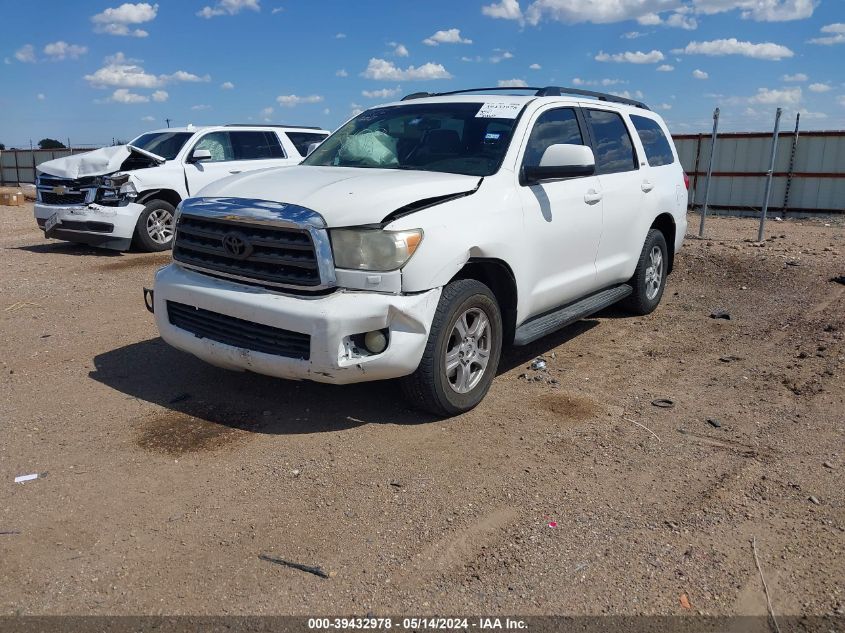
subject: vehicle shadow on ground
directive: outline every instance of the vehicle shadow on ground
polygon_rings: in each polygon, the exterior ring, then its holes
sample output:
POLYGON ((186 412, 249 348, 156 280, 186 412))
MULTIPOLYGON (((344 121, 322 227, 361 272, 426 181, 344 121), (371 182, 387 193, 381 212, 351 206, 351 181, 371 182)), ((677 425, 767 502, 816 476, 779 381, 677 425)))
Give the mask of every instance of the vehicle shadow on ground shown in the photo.
MULTIPOLYGON (((551 351, 599 325, 599 321, 592 319, 586 319, 577 322, 563 329, 548 335, 528 345, 519 347, 506 347, 503 351, 497 374, 500 375, 521 366, 526 367, 537 357, 547 355, 551 351)), ((560 353, 561 357, 565 357, 565 350, 560 353)))
POLYGON ((56 243, 43 243, 25 246, 7 247, 11 250, 20 250, 40 254, 58 254, 93 257, 100 256, 108 258, 120 257, 123 253, 119 251, 92 247, 84 244, 80 244, 69 242, 60 242, 56 243))
POLYGON ((127 395, 163 407, 173 414, 191 416, 205 421, 255 433, 272 434, 301 434, 340 431, 371 423, 408 425, 428 423, 438 420, 434 416, 409 408, 394 380, 340 386, 278 379, 253 373, 224 370, 213 366, 169 346, 160 337, 128 345, 96 356, 90 378, 127 395))

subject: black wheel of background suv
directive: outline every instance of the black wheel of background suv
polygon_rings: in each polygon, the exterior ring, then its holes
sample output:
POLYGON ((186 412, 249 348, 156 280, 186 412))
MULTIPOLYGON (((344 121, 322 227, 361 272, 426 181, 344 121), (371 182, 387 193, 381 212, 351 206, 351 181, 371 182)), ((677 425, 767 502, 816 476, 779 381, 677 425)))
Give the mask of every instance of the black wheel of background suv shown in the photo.
POLYGON ((623 306, 636 315, 645 315, 654 311, 661 300, 665 288, 668 271, 668 256, 667 245, 663 233, 656 229, 649 229, 634 275, 628 283, 633 287, 633 293, 623 301, 623 306))
POLYGON ((444 288, 435 314, 426 348, 419 366, 415 372, 401 380, 403 391, 414 406, 442 417, 448 417, 471 410, 484 398, 495 376, 501 354, 503 329, 500 308, 491 290, 478 280, 456 280, 444 288))
POLYGON ((137 222, 134 235, 134 242, 140 249, 150 252, 164 251, 171 248, 175 231, 174 221, 175 207, 166 201, 155 199, 146 202, 144 211, 140 215, 137 222))

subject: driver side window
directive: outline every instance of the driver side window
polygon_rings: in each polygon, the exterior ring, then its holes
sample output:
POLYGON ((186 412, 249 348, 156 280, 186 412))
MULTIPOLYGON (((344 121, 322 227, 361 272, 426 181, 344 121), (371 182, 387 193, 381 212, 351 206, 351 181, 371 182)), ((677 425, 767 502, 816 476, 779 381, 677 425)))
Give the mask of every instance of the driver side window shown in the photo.
POLYGON ((559 108, 544 112, 535 123, 528 141, 522 165, 534 167, 538 166, 545 150, 552 144, 573 144, 580 145, 584 144, 576 113, 573 108, 559 108))
POLYGON ((222 162, 235 160, 229 132, 213 132, 204 136, 194 147, 194 151, 201 149, 207 150, 211 153, 211 158, 209 162, 222 162))

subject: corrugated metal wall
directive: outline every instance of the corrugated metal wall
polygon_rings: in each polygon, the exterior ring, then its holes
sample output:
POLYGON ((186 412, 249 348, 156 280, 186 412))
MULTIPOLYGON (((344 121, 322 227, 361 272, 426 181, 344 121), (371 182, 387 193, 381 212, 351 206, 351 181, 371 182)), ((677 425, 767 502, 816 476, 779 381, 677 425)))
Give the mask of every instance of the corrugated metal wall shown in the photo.
POLYGON ((35 183, 35 166, 52 159, 67 156, 73 153, 83 153, 96 148, 88 147, 86 148, 79 148, 48 150, 35 149, 31 150, 17 149, 0 151, 0 185, 10 185, 14 186, 20 183, 35 183))
MULTIPOLYGON (((790 167, 794 133, 786 132, 779 135, 769 208, 771 214, 783 214, 784 210, 800 213, 845 213, 845 131, 827 132, 803 132, 798 135, 794 158, 790 167)), ((718 136, 708 205, 715 210, 752 211, 762 208, 766 173, 769 167, 772 134, 758 133, 725 133, 718 136)), ((705 178, 710 154, 711 139, 709 134, 699 135, 676 135, 674 139, 683 166, 690 178, 690 205, 698 209, 703 203, 705 178)))

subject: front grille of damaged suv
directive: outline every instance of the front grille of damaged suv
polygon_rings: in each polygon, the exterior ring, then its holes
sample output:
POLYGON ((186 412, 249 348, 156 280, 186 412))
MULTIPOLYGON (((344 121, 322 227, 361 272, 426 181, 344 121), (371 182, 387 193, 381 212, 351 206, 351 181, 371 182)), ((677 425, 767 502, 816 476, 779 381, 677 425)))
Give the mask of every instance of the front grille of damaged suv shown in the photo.
POLYGON ((242 223, 183 214, 179 218, 173 250, 173 259, 178 262, 214 273, 234 276, 258 283, 286 287, 317 287, 322 283, 314 244, 308 230, 242 223), (234 254, 225 244, 227 236, 247 245, 247 256, 234 254))

